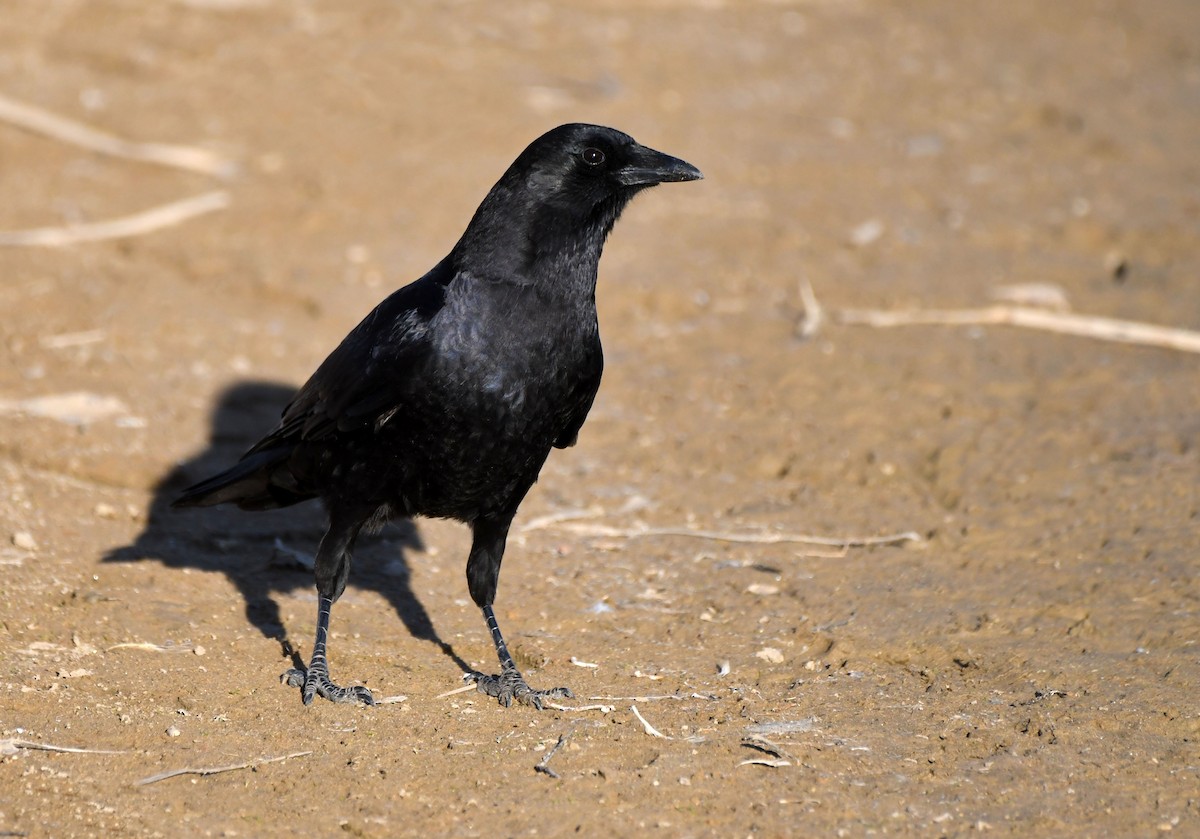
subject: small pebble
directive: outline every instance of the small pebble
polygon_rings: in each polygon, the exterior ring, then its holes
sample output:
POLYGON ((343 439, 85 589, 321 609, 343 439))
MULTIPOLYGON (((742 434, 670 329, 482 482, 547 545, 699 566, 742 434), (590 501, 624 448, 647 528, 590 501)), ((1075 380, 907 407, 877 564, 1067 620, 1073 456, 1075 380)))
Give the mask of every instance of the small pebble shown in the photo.
POLYGON ((850 240, 852 244, 858 247, 865 247, 871 244, 880 238, 884 233, 886 228, 883 222, 877 219, 871 219, 859 225, 852 230, 850 234, 850 240))
POLYGON ((772 585, 759 583, 755 583, 747 587, 746 592, 760 596, 771 596, 779 593, 779 587, 772 585))
POLYGON ((12 544, 16 547, 23 550, 33 551, 37 549, 37 543, 30 533, 22 531, 13 534, 11 538, 12 544))
POLYGON ((175 726, 173 725, 167 728, 165 733, 170 737, 177 737, 181 735, 181 731, 175 726))

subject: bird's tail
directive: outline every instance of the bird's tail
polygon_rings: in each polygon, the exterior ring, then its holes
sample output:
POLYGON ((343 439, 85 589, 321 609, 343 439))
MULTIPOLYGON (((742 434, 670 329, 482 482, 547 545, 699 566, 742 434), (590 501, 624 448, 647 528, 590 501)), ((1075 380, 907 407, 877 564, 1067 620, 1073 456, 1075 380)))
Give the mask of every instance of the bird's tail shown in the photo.
POLYGON ((170 505, 175 508, 210 506, 226 503, 234 503, 243 510, 265 510, 289 506, 315 497, 314 493, 308 492, 299 487, 287 467, 287 461, 291 453, 290 446, 251 452, 231 468, 185 489, 170 505))

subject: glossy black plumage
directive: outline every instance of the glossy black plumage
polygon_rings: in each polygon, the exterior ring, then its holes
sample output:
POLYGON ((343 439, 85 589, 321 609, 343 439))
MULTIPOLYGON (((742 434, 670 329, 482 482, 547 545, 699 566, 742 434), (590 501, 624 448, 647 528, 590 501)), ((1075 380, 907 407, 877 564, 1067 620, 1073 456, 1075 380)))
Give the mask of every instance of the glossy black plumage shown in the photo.
POLYGON ((446 517, 470 524, 475 535, 466 573, 471 596, 483 610, 501 661, 501 676, 467 675, 506 705, 515 698, 539 706, 546 692, 528 689, 508 654, 491 610, 509 525, 552 448, 573 445, 599 387, 603 363, 594 299, 598 264, 604 241, 627 202, 640 190, 661 182, 701 178, 691 165, 640 145, 621 132, 599 126, 572 124, 554 129, 530 144, 492 188, 451 253, 420 279, 392 294, 370 313, 325 360, 284 411, 280 424, 229 470, 183 491, 175 507, 232 503, 253 511, 321 497, 331 520, 315 560, 319 603, 317 640, 309 670, 291 677, 309 703, 315 692, 337 701, 372 701, 365 688, 340 688, 330 681, 324 657, 330 607, 346 587, 354 540, 361 528, 398 516, 446 517))

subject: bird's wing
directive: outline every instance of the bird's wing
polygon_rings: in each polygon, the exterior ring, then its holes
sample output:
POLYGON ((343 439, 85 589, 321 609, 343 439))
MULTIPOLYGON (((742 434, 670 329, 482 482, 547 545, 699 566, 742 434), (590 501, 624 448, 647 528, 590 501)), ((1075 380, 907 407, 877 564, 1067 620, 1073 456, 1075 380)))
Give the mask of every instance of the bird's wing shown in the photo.
POLYGON ((596 351, 589 361, 574 390, 574 398, 569 404, 566 412, 564 429, 554 441, 554 447, 561 449, 573 446, 577 443, 578 434, 590 410, 599 387, 603 370, 603 357, 598 345, 596 351))
POLYGON ((415 370, 430 351, 430 321, 443 305, 448 271, 441 264, 423 278, 393 293, 363 319, 325 360, 284 410, 279 426, 247 452, 247 456, 263 450, 326 438, 339 433, 383 421, 400 406, 415 370))

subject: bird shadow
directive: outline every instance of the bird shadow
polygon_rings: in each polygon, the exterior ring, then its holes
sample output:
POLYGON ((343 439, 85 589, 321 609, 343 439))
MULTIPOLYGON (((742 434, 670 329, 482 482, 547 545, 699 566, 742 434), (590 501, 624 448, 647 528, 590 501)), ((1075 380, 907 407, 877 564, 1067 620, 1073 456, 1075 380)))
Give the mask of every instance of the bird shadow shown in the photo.
MULTIPOLYGON (((193 568, 224 573, 238 589, 244 601, 246 618, 267 638, 276 640, 297 669, 306 667, 294 645, 289 641, 274 594, 313 587, 312 555, 325 529, 327 517, 318 502, 308 502, 289 508, 248 514, 230 506, 173 510, 169 505, 181 490, 232 465, 264 433, 277 423, 282 409, 294 395, 294 388, 273 382, 249 381, 231 385, 219 396, 213 408, 209 442, 203 451, 164 474, 156 483, 145 526, 133 542, 108 551, 103 562, 159 561, 168 568, 193 568)), ((465 672, 472 669, 438 633, 425 609, 410 587, 409 551, 424 549, 418 528, 408 519, 391 522, 378 535, 360 537, 355 557, 355 586, 377 591, 387 599, 413 637, 434 643, 465 672)))

